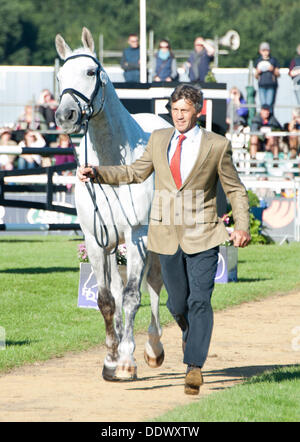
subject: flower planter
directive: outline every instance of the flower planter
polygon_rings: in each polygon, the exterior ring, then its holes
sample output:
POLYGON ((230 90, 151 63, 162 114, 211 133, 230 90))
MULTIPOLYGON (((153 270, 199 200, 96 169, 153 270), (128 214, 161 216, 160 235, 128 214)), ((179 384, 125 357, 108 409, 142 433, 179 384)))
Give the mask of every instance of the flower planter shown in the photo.
MULTIPOLYGON (((98 291, 97 286, 97 282, 90 263, 88 262, 80 262, 80 273, 78 295, 78 307, 87 308, 93 308, 98 309, 97 301, 98 291)), ((119 265, 119 271, 125 285, 127 280, 126 267, 125 265, 119 265)))
POLYGON ((215 283, 220 283, 237 282, 237 276, 238 254, 238 248, 233 246, 220 246, 219 253, 218 266, 216 275, 215 279, 215 283))
MULTIPOLYGON (((80 262, 80 273, 78 295, 78 307, 85 308, 91 308, 98 309, 97 300, 97 282, 90 263, 88 262, 80 262)), ((217 272, 215 279, 215 283, 220 283, 237 282, 237 271, 238 249, 232 246, 220 246, 217 272)), ((120 274, 125 285, 127 281, 126 265, 118 265, 120 274)), ((146 290, 145 282, 143 281, 144 286, 141 290, 146 290)))

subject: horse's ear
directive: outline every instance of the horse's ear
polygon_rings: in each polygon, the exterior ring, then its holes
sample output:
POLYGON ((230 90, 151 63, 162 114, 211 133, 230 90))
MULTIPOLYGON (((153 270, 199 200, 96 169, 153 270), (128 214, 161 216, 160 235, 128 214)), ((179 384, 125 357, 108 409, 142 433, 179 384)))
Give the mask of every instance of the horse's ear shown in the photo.
POLYGON ((65 60, 72 52, 71 48, 68 46, 63 38, 60 34, 57 34, 55 40, 56 49, 58 54, 61 58, 61 59, 65 60))
POLYGON ((95 47, 93 38, 91 32, 85 27, 83 27, 82 32, 82 42, 85 48, 89 49, 92 53, 94 53, 95 47))

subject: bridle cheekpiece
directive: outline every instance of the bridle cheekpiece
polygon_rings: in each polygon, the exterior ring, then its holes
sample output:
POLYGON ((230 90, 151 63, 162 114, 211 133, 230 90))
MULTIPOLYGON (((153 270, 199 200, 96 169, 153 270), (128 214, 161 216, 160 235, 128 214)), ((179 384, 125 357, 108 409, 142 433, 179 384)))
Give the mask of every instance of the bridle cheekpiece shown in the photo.
POLYGON ((78 123, 83 124, 82 119, 83 117, 85 122, 88 122, 90 118, 98 114, 102 111, 104 107, 105 95, 105 86, 107 82, 107 75, 96 58, 91 55, 87 54, 76 54, 78 55, 73 55, 65 59, 64 64, 70 60, 75 59, 81 57, 86 57, 92 59, 96 63, 97 67, 95 74, 96 80, 96 84, 93 92, 89 98, 77 90, 72 88, 67 88, 63 90, 60 96, 60 101, 65 94, 70 94, 78 106, 80 110, 80 115, 78 123), (94 100, 97 95, 99 91, 100 85, 102 88, 102 94, 100 106, 99 110, 94 114, 94 100), (85 102, 85 106, 82 106, 80 101, 79 98, 85 102))

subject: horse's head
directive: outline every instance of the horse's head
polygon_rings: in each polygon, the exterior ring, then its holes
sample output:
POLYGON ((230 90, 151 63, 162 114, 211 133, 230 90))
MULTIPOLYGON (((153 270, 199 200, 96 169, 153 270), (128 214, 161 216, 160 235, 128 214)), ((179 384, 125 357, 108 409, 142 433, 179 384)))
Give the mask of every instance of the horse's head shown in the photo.
POLYGON ((57 35, 55 41, 58 54, 64 61, 64 65, 59 69, 58 77, 60 92, 60 102, 56 114, 57 125, 61 127, 65 132, 70 133, 79 132, 84 122, 88 120, 101 111, 104 105, 105 85, 109 79, 96 57, 94 51, 94 41, 90 32, 87 28, 83 28, 82 35, 83 48, 72 51, 66 43, 61 35, 57 35), (98 93, 101 89, 102 93, 98 93))

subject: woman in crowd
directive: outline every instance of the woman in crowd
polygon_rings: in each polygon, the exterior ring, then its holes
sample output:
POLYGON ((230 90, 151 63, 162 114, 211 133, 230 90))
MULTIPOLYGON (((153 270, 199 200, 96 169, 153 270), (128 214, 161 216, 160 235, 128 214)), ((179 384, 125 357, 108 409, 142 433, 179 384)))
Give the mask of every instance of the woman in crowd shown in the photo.
MULTIPOLYGON (((75 158, 74 155, 66 154, 61 154, 57 155, 54 155, 55 161, 55 165, 58 165, 70 162, 75 162, 75 158)), ((69 136, 66 134, 61 134, 58 138, 58 148, 69 148, 72 146, 70 140, 69 136)))
MULTIPOLYGON (((24 135, 24 139, 19 143, 19 147, 31 147, 39 148, 47 146, 45 140, 40 133, 31 130, 27 130, 24 135)), ((18 169, 33 169, 41 166, 42 160, 40 155, 36 154, 19 154, 17 165, 18 169)))
POLYGON ((154 81, 168 81, 166 82, 176 81, 178 78, 177 65, 175 57, 171 50, 171 47, 169 41, 164 39, 159 42, 159 49, 155 56, 154 61, 154 81))

